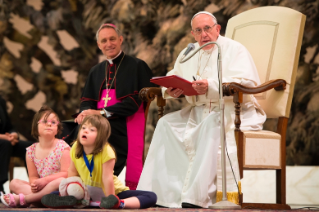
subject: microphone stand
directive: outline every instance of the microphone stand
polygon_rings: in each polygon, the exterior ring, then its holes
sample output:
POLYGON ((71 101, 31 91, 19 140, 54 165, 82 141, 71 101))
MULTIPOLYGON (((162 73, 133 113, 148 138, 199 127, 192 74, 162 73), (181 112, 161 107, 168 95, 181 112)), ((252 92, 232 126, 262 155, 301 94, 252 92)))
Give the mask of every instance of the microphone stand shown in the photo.
POLYGON ((220 119, 221 123, 220 130, 220 134, 221 150, 222 148, 221 155, 222 179, 222 201, 215 203, 211 206, 208 208, 217 209, 225 209, 229 210, 234 209, 241 209, 241 206, 238 205, 231 202, 227 200, 226 175, 226 167, 225 146, 226 145, 225 138, 225 134, 224 115, 224 111, 225 105, 223 97, 222 80, 222 57, 220 45, 216 42, 208 42, 194 51, 193 53, 184 59, 185 58, 181 58, 180 63, 184 63, 197 53, 199 50, 208 45, 213 44, 217 45, 218 49, 218 61, 217 61, 219 80, 219 97, 220 119))

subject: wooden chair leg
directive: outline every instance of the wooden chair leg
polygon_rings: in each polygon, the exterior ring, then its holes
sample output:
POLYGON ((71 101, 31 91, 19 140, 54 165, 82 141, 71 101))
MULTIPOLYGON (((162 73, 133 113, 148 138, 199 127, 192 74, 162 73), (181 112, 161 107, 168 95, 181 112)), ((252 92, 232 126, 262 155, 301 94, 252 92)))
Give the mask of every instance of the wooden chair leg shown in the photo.
POLYGON ((277 133, 281 134, 281 168, 280 170, 276 170, 276 203, 279 204, 286 204, 286 134, 288 122, 288 118, 284 117, 279 117, 277 125, 277 133))
POLYGON ((286 176, 285 172, 285 168, 284 167, 280 170, 276 170, 276 203, 279 204, 286 204, 286 189, 285 180, 286 176))

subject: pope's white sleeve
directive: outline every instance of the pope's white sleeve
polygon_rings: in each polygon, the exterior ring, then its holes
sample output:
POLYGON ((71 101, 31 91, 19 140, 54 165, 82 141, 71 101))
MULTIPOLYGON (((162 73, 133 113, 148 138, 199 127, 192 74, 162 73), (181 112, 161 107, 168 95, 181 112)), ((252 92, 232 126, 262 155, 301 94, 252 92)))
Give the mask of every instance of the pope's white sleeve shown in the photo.
POLYGON ((208 90, 206 94, 206 98, 211 100, 213 101, 217 101, 219 98, 219 85, 218 81, 217 81, 212 78, 209 78, 207 79, 208 83, 208 90))
MULTIPOLYGON (((181 77, 183 77, 183 72, 181 66, 181 64, 179 62, 180 58, 182 55, 182 53, 186 50, 184 49, 179 55, 176 60, 174 66, 174 68, 166 74, 168 75, 166 76, 177 75, 181 77)), ((163 87, 162 88, 162 95, 164 99, 165 99, 174 98, 172 97, 166 93, 167 88, 163 87)))

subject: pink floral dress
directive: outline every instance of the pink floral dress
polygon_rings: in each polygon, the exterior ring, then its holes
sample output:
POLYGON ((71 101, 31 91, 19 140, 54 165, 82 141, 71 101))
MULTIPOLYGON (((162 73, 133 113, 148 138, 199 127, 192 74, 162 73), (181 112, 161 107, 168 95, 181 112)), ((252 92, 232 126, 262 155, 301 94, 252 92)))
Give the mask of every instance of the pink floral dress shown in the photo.
POLYGON ((56 145, 56 146, 53 150, 46 158, 42 159, 38 159, 35 157, 35 153, 36 147, 38 143, 34 143, 34 144, 27 148, 27 155, 34 163, 37 169, 37 171, 41 179, 42 178, 52 174, 60 172, 61 166, 60 160, 62 155, 63 151, 67 149, 70 149, 70 147, 65 141, 61 140, 59 140, 56 145))

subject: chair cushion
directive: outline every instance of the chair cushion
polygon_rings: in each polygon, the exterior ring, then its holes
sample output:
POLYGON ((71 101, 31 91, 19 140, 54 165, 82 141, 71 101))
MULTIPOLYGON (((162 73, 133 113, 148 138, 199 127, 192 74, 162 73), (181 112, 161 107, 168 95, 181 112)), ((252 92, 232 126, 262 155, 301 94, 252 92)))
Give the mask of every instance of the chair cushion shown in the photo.
POLYGON ((262 131, 243 131, 243 156, 244 160, 243 165, 244 168, 271 169, 281 169, 281 150, 280 145, 281 139, 281 135, 270 131, 260 130, 262 131))

